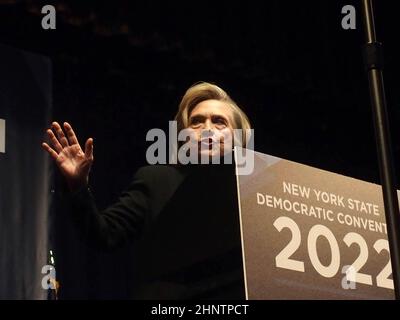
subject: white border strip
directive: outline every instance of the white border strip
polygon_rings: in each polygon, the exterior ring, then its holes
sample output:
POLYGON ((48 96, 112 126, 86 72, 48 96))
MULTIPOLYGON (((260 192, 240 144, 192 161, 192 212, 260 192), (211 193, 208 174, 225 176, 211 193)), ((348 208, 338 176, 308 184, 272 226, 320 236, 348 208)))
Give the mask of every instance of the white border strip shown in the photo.
POLYGON ((242 252, 243 268, 244 276, 245 294, 246 300, 249 300, 248 297, 247 276, 246 267, 245 255, 244 248, 243 227, 242 220, 241 207, 240 198, 239 177, 237 163, 237 149, 236 145, 234 149, 235 169, 236 178, 238 201, 239 212, 240 228, 241 240, 242 252))
POLYGON ((4 119, 0 119, 0 153, 5 153, 6 143, 5 135, 6 133, 6 121, 4 119))

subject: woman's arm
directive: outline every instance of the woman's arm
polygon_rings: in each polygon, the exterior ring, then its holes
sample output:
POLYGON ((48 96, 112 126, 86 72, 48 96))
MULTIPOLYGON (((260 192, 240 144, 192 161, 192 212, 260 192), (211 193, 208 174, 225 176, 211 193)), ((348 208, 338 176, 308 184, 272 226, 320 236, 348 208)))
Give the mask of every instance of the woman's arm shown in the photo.
POLYGON ((69 190, 62 197, 75 222, 80 233, 89 244, 108 249, 113 248, 126 243, 128 239, 139 236, 143 226, 145 217, 149 209, 149 192, 145 182, 145 176, 142 170, 138 171, 129 187, 123 192, 117 202, 103 211, 99 211, 89 185, 89 173, 94 160, 93 153, 93 139, 89 138, 85 144, 85 150, 83 151, 70 124, 64 123, 64 131, 57 122, 53 122, 51 129, 46 130, 52 146, 46 143, 42 143, 42 147, 47 151, 54 160, 61 173, 64 177, 69 190))
POLYGON ((71 214, 79 233, 89 245, 105 249, 112 249, 125 244, 130 240, 140 236, 145 222, 145 218, 149 210, 149 192, 148 187, 145 182, 145 178, 141 170, 139 170, 128 188, 123 191, 117 202, 103 211, 99 211, 96 205, 95 199, 91 191, 90 187, 86 186, 75 192, 67 192, 65 198, 68 210, 71 214))

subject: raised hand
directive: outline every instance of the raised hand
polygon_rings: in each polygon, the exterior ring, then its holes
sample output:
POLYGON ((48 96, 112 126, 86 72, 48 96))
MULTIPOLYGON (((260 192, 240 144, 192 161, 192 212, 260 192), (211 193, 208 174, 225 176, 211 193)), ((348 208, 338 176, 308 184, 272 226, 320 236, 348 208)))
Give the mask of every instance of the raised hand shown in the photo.
POLYGON ((55 161, 62 174, 66 179, 68 185, 71 190, 76 190, 88 184, 90 170, 94 159, 93 156, 93 138, 86 139, 85 150, 83 151, 70 124, 66 122, 63 125, 66 135, 58 122, 53 122, 51 128, 46 131, 50 140, 52 147, 43 141, 42 146, 45 149, 55 161))

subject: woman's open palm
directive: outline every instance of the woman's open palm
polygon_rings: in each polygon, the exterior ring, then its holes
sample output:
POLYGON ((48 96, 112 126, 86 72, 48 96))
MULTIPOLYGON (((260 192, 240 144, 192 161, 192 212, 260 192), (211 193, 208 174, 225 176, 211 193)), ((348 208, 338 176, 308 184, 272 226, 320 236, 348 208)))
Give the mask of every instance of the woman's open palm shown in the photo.
POLYGON ((46 131, 49 137, 52 146, 44 142, 42 143, 42 147, 46 150, 55 161, 62 174, 66 179, 68 184, 71 189, 77 188, 87 184, 90 170, 94 159, 93 156, 93 139, 89 138, 85 144, 85 150, 83 151, 70 124, 66 122, 64 124, 65 134, 59 123, 53 121, 52 128, 46 131))

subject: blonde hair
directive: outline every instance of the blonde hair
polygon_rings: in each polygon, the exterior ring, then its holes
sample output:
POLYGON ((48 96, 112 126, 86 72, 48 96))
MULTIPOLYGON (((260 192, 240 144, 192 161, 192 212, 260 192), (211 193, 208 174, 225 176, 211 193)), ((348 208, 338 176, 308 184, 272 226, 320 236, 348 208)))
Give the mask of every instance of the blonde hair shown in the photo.
POLYGON ((184 95, 179 105, 179 108, 175 118, 177 125, 178 132, 188 127, 190 115, 195 106, 203 101, 212 99, 224 102, 230 107, 233 113, 234 121, 233 125, 235 129, 242 129, 242 147, 246 147, 250 137, 247 129, 251 129, 251 125, 247 116, 243 111, 230 97, 223 89, 214 84, 206 82, 200 82, 191 86, 184 95))

